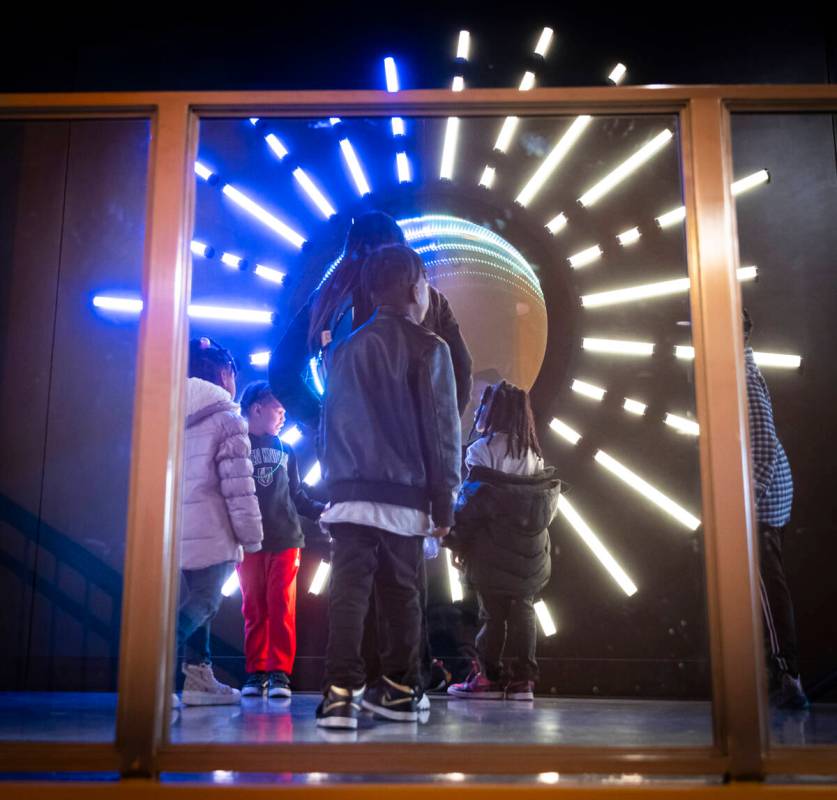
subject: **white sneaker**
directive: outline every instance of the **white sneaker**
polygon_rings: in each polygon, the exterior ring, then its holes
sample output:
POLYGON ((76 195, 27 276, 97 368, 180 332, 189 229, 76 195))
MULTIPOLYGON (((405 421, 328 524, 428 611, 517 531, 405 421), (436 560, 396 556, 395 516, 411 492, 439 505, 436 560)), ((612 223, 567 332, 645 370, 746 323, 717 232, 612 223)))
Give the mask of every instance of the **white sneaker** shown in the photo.
POLYGON ((181 703, 180 699, 176 693, 172 693, 171 698, 171 706, 172 710, 181 708, 181 703))
POLYGON ((182 704, 187 705, 232 705, 241 703, 240 691, 220 682, 215 678, 211 664, 183 664, 183 672, 186 677, 182 694, 182 704))
POLYGON ((418 711, 429 711, 431 707, 430 699, 429 695, 425 692, 423 692, 417 706, 418 711))

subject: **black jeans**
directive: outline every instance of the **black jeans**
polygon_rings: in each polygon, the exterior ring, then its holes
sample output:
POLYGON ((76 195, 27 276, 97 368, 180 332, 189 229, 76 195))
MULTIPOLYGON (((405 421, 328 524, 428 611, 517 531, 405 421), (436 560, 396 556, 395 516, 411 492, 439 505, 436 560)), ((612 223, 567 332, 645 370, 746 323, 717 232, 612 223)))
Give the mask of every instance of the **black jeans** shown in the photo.
POLYGON ((760 590, 765 632, 765 639, 769 667, 774 679, 783 671, 795 676, 799 675, 798 652, 793 605, 785 574, 782 555, 785 527, 775 527, 759 522, 759 536, 761 575, 760 590))
POLYGON ((536 617, 533 605, 534 598, 486 594, 477 591, 479 606, 479 617, 483 625, 476 638, 476 645, 484 675, 491 681, 500 681, 505 679, 502 662, 508 631, 509 651, 512 658, 511 681, 536 681, 538 674, 538 666, 535 658, 537 639, 536 617))
POLYGON ((421 611, 418 588, 418 574, 423 555, 422 538, 418 536, 403 536, 371 527, 349 524, 336 524, 331 527, 333 539, 332 572, 329 593, 329 634, 326 655, 325 684, 356 690, 365 684, 366 672, 361 650, 365 620, 374 586, 379 604, 378 621, 384 632, 380 639, 386 646, 380 656, 382 673, 397 682, 417 687, 421 620, 421 611))
POLYGON ((178 615, 176 640, 178 653, 185 642, 186 648, 185 662, 194 664, 209 663, 211 659, 209 646, 211 621, 216 615, 223 599, 221 589, 234 568, 233 562, 225 562, 195 570, 182 570, 183 579, 188 592, 179 610, 178 615))

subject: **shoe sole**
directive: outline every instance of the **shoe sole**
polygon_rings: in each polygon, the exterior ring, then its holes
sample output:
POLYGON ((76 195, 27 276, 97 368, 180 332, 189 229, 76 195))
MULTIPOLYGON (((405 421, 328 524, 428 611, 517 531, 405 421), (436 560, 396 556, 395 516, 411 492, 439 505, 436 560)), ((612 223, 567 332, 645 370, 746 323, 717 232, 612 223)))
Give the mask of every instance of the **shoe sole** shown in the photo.
POLYGON ((288 698, 292 697, 292 691, 288 688, 276 688, 268 690, 268 698, 288 698))
POLYGON ((183 691, 181 700, 182 704, 188 706, 204 706, 227 705, 239 705, 241 697, 240 694, 233 696, 199 692, 187 691, 183 691))
POLYGON ((419 702, 417 708, 417 712, 429 711, 431 707, 430 698, 425 692, 422 698, 419 702))
POLYGON ((251 689, 245 688, 241 690, 241 697, 259 697, 263 696, 263 690, 251 689))
POLYGON ((447 694, 450 696, 465 699, 499 700, 504 699, 505 695, 503 691, 478 692, 464 692, 456 690, 452 687, 448 687, 447 694))
POLYGON ((519 701, 534 701, 534 694, 531 692, 516 692, 514 693, 506 693, 506 700, 519 701))
POLYGON ((362 703, 363 708, 375 714, 388 720, 402 722, 413 722, 418 721, 418 711, 412 711, 406 712, 396 711, 386 707, 374 704, 364 699, 362 703))
POLYGON ((342 730, 356 730, 358 726, 358 722, 356 718, 350 717, 323 717, 316 720, 316 726, 324 728, 342 730))

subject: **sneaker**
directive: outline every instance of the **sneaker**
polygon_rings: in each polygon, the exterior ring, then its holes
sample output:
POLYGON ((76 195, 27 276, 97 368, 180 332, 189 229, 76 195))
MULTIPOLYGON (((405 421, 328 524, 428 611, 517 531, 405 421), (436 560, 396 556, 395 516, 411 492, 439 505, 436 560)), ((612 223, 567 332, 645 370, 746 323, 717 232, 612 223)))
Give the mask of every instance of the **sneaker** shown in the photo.
POLYGON ((256 672, 254 673, 248 673, 247 678, 241 690, 242 697, 262 696, 268 684, 268 675, 264 672, 256 672))
POLYGON ((318 727, 356 731, 358 724, 358 716, 361 710, 361 703, 366 687, 352 690, 332 685, 317 708, 316 713, 316 723, 318 727))
POLYGON ((363 700, 363 707, 377 716, 391 721, 414 722, 418 720, 418 709, 419 699, 416 689, 397 683, 385 675, 369 690, 363 700))
POLYGON ((215 678, 211 664, 184 664, 182 669, 185 676, 185 680, 182 695, 182 704, 187 705, 232 705, 240 703, 241 697, 239 690, 222 683, 215 678))
POLYGON ((503 688, 499 681, 491 681, 481 673, 478 663, 473 661, 471 672, 464 682, 450 685, 447 690, 447 694, 455 697, 492 700, 502 700, 505 695, 503 688))
POLYGON ((269 676, 268 693, 268 698, 289 698, 293 695, 290 686, 290 682, 288 677, 283 671, 272 671, 269 676))
POLYGON ((181 702, 179 697, 176 693, 172 693, 171 698, 171 709, 179 709, 181 706, 181 702))
POLYGON ((443 692, 450 684, 452 680, 452 673, 445 668, 443 661, 434 658, 431 663, 429 681, 428 692, 443 692))
POLYGON ((430 697, 426 692, 422 692, 422 693, 418 701, 417 708, 419 712, 425 711, 429 711, 431 706, 430 701, 430 697))
POLYGON ((806 710, 810 708, 810 704, 802 685, 799 676, 793 677, 788 672, 782 673, 776 689, 771 693, 770 701, 776 708, 784 710, 806 710))
POLYGON ((511 700, 516 700, 529 701, 534 700, 534 683, 531 681, 512 681, 506 688, 506 699, 511 700))

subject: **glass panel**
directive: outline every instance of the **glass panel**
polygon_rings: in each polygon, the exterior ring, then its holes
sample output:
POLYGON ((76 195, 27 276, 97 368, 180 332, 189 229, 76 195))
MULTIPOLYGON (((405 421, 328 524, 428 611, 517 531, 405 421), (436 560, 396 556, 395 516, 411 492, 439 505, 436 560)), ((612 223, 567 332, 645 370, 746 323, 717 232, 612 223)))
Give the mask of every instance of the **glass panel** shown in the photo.
POLYGON ((837 743, 837 672, 837 632, 832 612, 835 584, 830 566, 837 552, 831 522, 832 492, 828 478, 834 471, 834 456, 828 444, 837 433, 834 412, 829 410, 836 373, 828 345, 837 309, 837 295, 834 290, 834 254, 837 250, 837 177, 835 171, 835 117, 827 114, 763 115, 736 114, 733 118, 734 175, 743 191, 736 199, 741 264, 758 274, 756 279, 742 283, 742 299, 750 320, 747 381, 761 558, 763 613, 771 699, 772 742, 783 745, 837 743), (806 695, 813 705, 809 712, 803 710, 806 695))
POLYGON ((137 334, 136 320, 96 306, 96 296, 106 290, 114 295, 140 292, 149 129, 147 120, 63 122, 0 122, 0 270, 0 450, 0 591, 4 598, 0 618, 4 657, 0 663, 0 740, 108 741, 113 740, 137 334))
MULTIPOLYGON (((270 552, 245 556, 246 630, 238 577, 232 571, 235 549, 199 543, 200 536, 233 537, 211 464, 201 480, 214 481, 220 515, 207 521, 188 506, 198 475, 187 474, 181 623, 211 620, 210 648, 215 677, 238 688, 257 670, 288 672, 294 698, 266 697, 257 681, 240 705, 180 708, 169 730, 175 743, 346 741, 531 742, 604 746, 709 745, 712 737, 699 473, 677 120, 670 116, 580 118, 292 119, 214 120, 201 123, 193 252, 192 338, 206 337, 202 357, 212 360, 216 341, 238 361, 237 396, 252 382, 270 380, 287 413, 280 447, 260 417, 252 456, 270 552), (421 624, 411 603, 423 580, 392 591, 393 569, 379 562, 378 608, 390 647, 383 669, 408 682, 413 662, 398 649, 429 639, 430 711, 417 712, 418 723, 384 727, 365 714, 351 735, 314 725, 322 683, 362 683, 364 668, 349 655, 358 647, 372 566, 355 574, 346 554, 370 550, 344 524, 351 514, 378 529, 382 548, 416 541, 391 531, 426 530, 427 485, 415 477, 415 497, 397 500, 410 522, 370 516, 369 506, 330 509, 337 546, 331 583, 322 581, 331 555, 316 524, 302 519, 304 538, 296 600, 282 601, 294 559, 274 568, 263 588, 264 565, 293 545, 286 501, 277 489, 291 446, 309 497, 326 502, 341 468, 325 448, 326 479, 319 479, 317 437, 319 393, 308 363, 320 350, 308 347, 305 304, 340 257, 351 222, 374 210, 397 219, 407 243, 421 255, 431 284, 447 299, 472 357, 473 390, 467 396, 467 363, 461 383, 463 444, 475 442, 472 420, 485 388, 505 379, 529 391, 545 460, 565 483, 544 556, 516 519, 504 500, 498 519, 481 518, 464 553, 470 584, 462 585, 447 548, 422 562, 411 549, 406 563, 428 576, 421 624), (523 682, 507 694, 526 697, 533 678, 534 700, 492 703, 461 699, 479 641, 488 690, 503 696, 507 680, 523 682), (505 665, 496 676, 499 641, 476 637, 481 626, 476 586, 497 616, 511 615, 505 665), (498 585, 479 577, 477 563, 502 572, 514 561, 520 574, 498 585), (344 639, 326 664, 330 601, 344 639), (286 638, 287 603, 296 608, 296 660, 286 638), (536 637, 536 676, 525 633, 536 637), (208 588, 205 610, 196 600, 201 580, 208 588), (459 685, 460 698, 444 691, 450 681, 459 685)), ((393 378, 382 375, 347 395, 325 381, 330 408, 350 403, 364 432, 388 418, 389 445, 371 434, 348 451, 371 450, 381 461, 353 474, 368 480, 391 466, 392 448, 417 428, 418 389, 395 409, 379 402, 393 378)), ((363 647, 371 682, 380 665, 369 622, 363 647)), ((216 698, 202 693, 196 666, 182 699, 197 703, 216 698)), ((221 385, 229 380, 224 354, 202 375, 221 385)), ((366 258, 347 258, 330 274, 348 280, 366 258)), ((187 467, 195 445, 200 414, 187 423, 187 467)), ((437 321, 432 327, 452 342, 457 365, 463 364, 454 332, 437 321)), ((372 244, 394 239, 385 219, 373 231, 372 244)), ((324 327, 343 340, 338 314, 326 314, 324 327)), ((362 292, 353 298, 356 325, 364 319, 362 292)), ((348 495, 369 503, 371 491, 358 485, 348 495)), ((544 490, 524 480, 525 491, 544 502, 544 490)), ((326 440, 353 425, 327 424, 326 440)))

